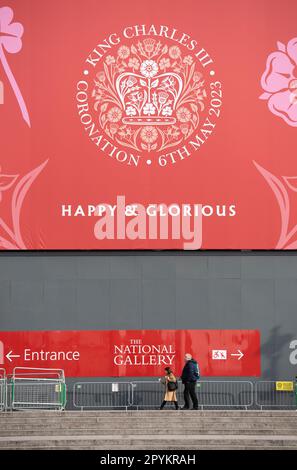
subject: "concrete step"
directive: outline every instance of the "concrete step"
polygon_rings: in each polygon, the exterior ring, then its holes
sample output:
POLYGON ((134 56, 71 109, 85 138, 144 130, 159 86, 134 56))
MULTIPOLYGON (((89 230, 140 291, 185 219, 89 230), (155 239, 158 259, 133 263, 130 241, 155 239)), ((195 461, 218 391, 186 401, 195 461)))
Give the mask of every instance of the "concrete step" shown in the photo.
MULTIPOLYGON (((169 416, 176 413, 174 409, 166 409, 162 410, 140 410, 136 411, 112 410, 113 411, 106 410, 102 411, 98 410, 76 411, 61 411, 25 410, 9 411, 0 413, 0 418, 7 416, 14 418, 21 416, 36 417, 40 418, 49 417, 75 417, 80 418, 87 417, 88 419, 92 417, 102 418, 115 417, 123 417, 124 415, 128 417, 146 417, 151 418, 159 415, 163 416, 165 414, 169 416)), ((179 410, 178 414, 186 414, 187 416, 196 415, 215 418, 216 417, 230 417, 235 418, 252 417, 256 417, 260 416, 265 417, 272 417, 278 419, 281 417, 287 418, 288 416, 297 417, 297 410, 256 410, 241 411, 233 410, 221 411, 215 410, 199 411, 191 410, 179 410)))
MULTIPOLYGON (((200 446, 180 446, 173 445, 175 446, 156 446, 153 448, 149 446, 134 446, 133 450, 158 450, 169 451, 182 450, 186 451, 197 450, 231 450, 230 446, 200 446)), ((103 451, 122 450, 129 450, 129 448, 116 446, 116 447, 109 445, 108 447, 104 446, 95 446, 91 448, 82 446, 78 447, 74 446, 66 446, 58 450, 97 450, 103 451)), ((266 446, 265 448, 259 447, 235 445, 236 446, 232 446, 232 450, 292 450, 296 451, 296 447, 286 446, 266 446)), ((49 447, 41 450, 57 450, 55 447, 49 447)), ((13 448, 8 448, 5 450, 16 450, 13 448)), ((30 450, 30 447, 26 447, 25 451, 26 450, 30 450)), ((36 450, 36 448, 32 448, 31 450, 36 450)))
MULTIPOLYGON (((63 429, 83 429, 87 428, 92 429, 111 429, 115 430, 128 429, 134 429, 141 432, 141 431, 146 429, 157 430, 164 430, 164 426, 171 429, 176 429, 180 430, 185 429, 219 429, 226 430, 235 428, 234 424, 230 423, 212 422, 206 422, 202 421, 182 423, 176 422, 172 423, 164 422, 144 424, 140 422, 134 423, 108 423, 90 423, 86 422, 80 423, 57 423, 53 424, 45 423, 40 424, 32 423, 12 423, 0 424, 0 430, 25 430, 39 430, 43 428, 54 430, 63 429)), ((255 422, 251 423, 238 423, 236 427, 237 430, 248 429, 285 429, 290 429, 292 432, 297 430, 297 423, 295 422, 289 421, 280 425, 276 426, 271 423, 259 423, 255 422)))
POLYGON ((25 430, 45 428, 54 430, 61 429, 81 429, 86 428, 99 429, 109 429, 118 430, 132 428, 140 431, 144 429, 164 429, 164 424, 171 429, 185 429, 189 428, 202 429, 234 429, 236 424, 236 430, 255 428, 260 429, 272 428, 279 429, 285 429, 297 430, 297 419, 274 423, 270 420, 264 421, 243 421, 236 423, 231 421, 209 420, 198 419, 194 421, 166 420, 160 420, 152 422, 144 422, 140 420, 134 422, 118 421, 106 422, 100 421, 94 422, 85 420, 72 422, 62 420, 54 423, 46 421, 44 422, 24 422, 20 421, 16 422, 0 422, 0 430, 17 430, 21 429, 25 430))
POLYGON ((142 422, 157 422, 165 418, 174 421, 183 421, 185 418, 189 421, 198 421, 196 420, 210 421, 217 420, 221 422, 226 422, 231 421, 235 423, 238 423, 242 421, 250 422, 255 421, 261 421, 265 422, 269 421, 280 422, 284 422, 297 419, 297 414, 284 416, 263 416, 260 414, 257 416, 248 416, 244 415, 239 417, 235 416, 203 416, 199 411, 191 412, 170 410, 162 411, 160 415, 144 416, 139 415, 129 416, 124 413, 120 416, 113 416, 109 414, 104 416, 80 416, 78 412, 76 416, 31 416, 27 413, 16 413, 3 416, 0 413, 0 423, 11 422, 44 422, 45 418, 48 423, 54 423, 62 420, 69 423, 78 421, 99 422, 108 422, 112 419, 113 422, 121 421, 122 422, 136 422, 141 419, 142 422))
POLYGON ((68 446, 72 446, 78 448, 82 446, 91 449, 97 447, 109 449, 113 448, 130 449, 140 448, 155 449, 161 446, 168 449, 170 446, 176 450, 181 447, 189 449, 194 447, 198 449, 206 445, 215 448, 222 446, 226 448, 234 448, 234 446, 248 446, 252 448, 261 448, 266 449, 270 447, 277 448, 291 447, 297 450, 297 437, 287 436, 264 436, 252 435, 248 436, 232 435, 227 436, 217 435, 201 435, 197 436, 191 435, 186 436, 150 435, 144 437, 140 436, 121 434, 122 435, 104 436, 39 436, 34 438, 25 436, 6 438, 0 438, 0 449, 24 449, 28 448, 43 449, 50 447, 57 449, 63 449, 68 446))
MULTIPOLYGON (((150 446, 134 446, 133 450, 158 450, 169 451, 182 450, 186 451, 197 450, 244 450, 291 450, 296 451, 296 446, 275 446, 277 445, 263 447, 259 446, 239 445, 228 446, 220 445, 210 445, 188 446, 179 445, 173 444, 175 445, 167 446, 157 445, 153 448, 150 446)), ((65 447, 58 449, 55 447, 48 446, 43 448, 38 448, 34 447, 32 448, 28 446, 19 450, 93 450, 108 451, 127 450, 131 450, 129 447, 123 446, 114 446, 110 445, 106 446, 92 446, 91 448, 88 446, 76 446, 66 445, 65 447)), ((4 450, 15 450, 15 447, 8 447, 4 450)))
POLYGON ((100 450, 123 449, 171 450, 186 449, 229 449, 233 448, 250 449, 297 449, 297 411, 272 411, 266 412, 256 411, 209 411, 191 411, 159 410, 157 411, 132 411, 59 412, 38 411, 28 412, 0 413, 0 449, 96 449, 100 450))
MULTIPOLYGON (((58 416, 81 417, 85 416, 89 417, 93 416, 97 417, 108 416, 121 416, 124 414, 127 416, 137 416, 148 417, 168 413, 173 413, 175 410, 173 406, 168 406, 161 410, 132 410, 96 410, 74 411, 59 411, 53 410, 49 411, 41 410, 30 410, 22 409, 18 410, 1 412, 0 416, 4 416, 9 415, 13 416, 26 414, 32 416, 58 416)), ((250 416, 251 417, 260 415, 267 417, 295 415, 296 417, 297 411, 296 409, 288 410, 275 410, 271 411, 257 410, 258 411, 252 410, 248 411, 242 410, 230 410, 226 411, 210 410, 183 410, 180 408, 179 412, 187 414, 199 414, 203 416, 224 417, 228 417, 231 415, 234 417, 250 416)))
MULTIPOLYGON (((62 436, 70 436, 68 435, 83 436, 99 435, 101 436, 110 435, 111 429, 91 428, 63 429, 47 429, 49 428, 41 429, 40 428, 33 430, 31 429, 27 430, 23 429, 15 430, 0 430, 0 437, 16 437, 25 435, 28 436, 55 436, 58 434, 62 436)), ((202 428, 195 429, 191 428, 184 429, 184 428, 170 430, 170 435, 209 435, 207 436, 216 435, 234 435, 234 429, 221 429, 217 427, 212 429, 202 428)), ((276 435, 276 436, 280 434, 280 430, 270 428, 266 429, 250 428, 252 429, 241 429, 236 431, 242 435, 276 435)), ((153 431, 154 435, 164 435, 164 426, 163 429, 146 429, 137 431, 134 428, 130 429, 125 429, 125 432, 139 436, 151 435, 153 431)), ((297 439, 297 430, 295 430, 289 429, 281 429, 282 435, 289 436, 295 436, 297 439)), ((122 429, 112 429, 115 435, 122 433, 122 429)))

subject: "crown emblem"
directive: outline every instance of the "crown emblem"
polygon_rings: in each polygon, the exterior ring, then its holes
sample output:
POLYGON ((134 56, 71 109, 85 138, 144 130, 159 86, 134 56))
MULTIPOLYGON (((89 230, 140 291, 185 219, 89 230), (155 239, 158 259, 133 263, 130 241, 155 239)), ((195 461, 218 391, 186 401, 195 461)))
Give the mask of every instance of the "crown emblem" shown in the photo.
POLYGON ((103 62, 103 69, 96 71, 92 95, 99 125, 108 136, 110 140, 125 147, 139 151, 159 151, 176 146, 193 134, 198 126, 205 107, 206 90, 200 64, 189 54, 183 55, 179 46, 165 44, 152 38, 147 38, 132 44, 119 46, 114 55, 105 55, 103 62))
POLYGON ((162 125, 175 124, 176 118, 172 115, 176 109, 176 105, 181 94, 183 86, 182 78, 176 73, 172 72, 159 73, 159 68, 157 63, 152 60, 144 60, 140 67, 140 73, 133 73, 125 72, 119 75, 116 81, 116 89, 124 110, 123 123, 133 125, 162 125))

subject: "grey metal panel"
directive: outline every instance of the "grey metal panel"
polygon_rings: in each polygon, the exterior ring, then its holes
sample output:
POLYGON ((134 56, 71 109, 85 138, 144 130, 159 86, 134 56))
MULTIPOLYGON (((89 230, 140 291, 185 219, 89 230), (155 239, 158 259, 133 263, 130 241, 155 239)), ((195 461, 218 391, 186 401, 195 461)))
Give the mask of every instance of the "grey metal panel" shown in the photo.
POLYGON ((143 279, 155 280, 158 279, 175 279, 176 275, 176 261, 174 257, 170 256, 164 258, 152 257, 143 257, 142 262, 142 275, 143 279))
POLYGON ((209 262, 209 278, 220 278, 241 279, 241 257, 221 256, 211 256, 208 258, 209 262))
POLYGON ((76 316, 77 312, 76 293, 75 284, 72 280, 60 280, 58 281, 50 280, 44 283, 44 296, 45 312, 43 317, 39 319, 38 323, 43 323, 45 327, 39 329, 69 329, 69 325, 73 325, 73 317, 76 316))
POLYGON ((206 279, 184 279, 178 281, 176 287, 176 329, 205 329, 209 327, 209 305, 208 282, 206 279))
POLYGON ((141 329, 141 318, 139 302, 139 280, 121 280, 119 279, 110 281, 110 310, 108 318, 108 325, 109 329, 141 329))
POLYGON ((289 344, 292 339, 297 339, 297 256, 294 252, 289 254, 253 253, 189 253, 181 254, 163 253, 131 253, 123 254, 106 252, 102 255, 86 253, 55 253, 29 254, 5 253, 0 256, 0 330, 93 329, 205 329, 209 328, 238 329, 259 329, 261 333, 262 370, 264 378, 289 378, 296 375, 296 367, 289 363, 289 344))
POLYGON ((277 265, 275 265, 275 261, 273 256, 269 257, 265 256, 242 256, 241 261, 241 271, 243 279, 269 279, 274 278, 274 270, 277 269, 277 265))
POLYGON ((268 378, 267 371, 268 370, 272 371, 270 377, 275 377, 275 372, 273 364, 271 360, 274 346, 273 341, 271 341, 271 329, 275 327, 274 294, 274 281, 265 279, 247 279, 242 281, 242 329, 256 329, 260 330, 261 336, 261 365, 263 378, 268 378))
POLYGON ((274 268, 275 278, 278 279, 297 279, 297 266, 296 255, 292 255, 294 256, 278 257, 274 257, 273 262, 274 260, 274 268))
POLYGON ((280 279, 275 281, 275 314, 276 318, 274 328, 270 330, 271 356, 272 370, 268 366, 266 376, 270 376, 273 370, 275 376, 281 376, 284 369, 290 369, 292 377, 293 376, 297 375, 296 365, 295 367, 289 363, 288 345, 293 339, 297 339, 297 279, 280 279))
POLYGON ((208 286, 209 294, 209 310, 208 314, 209 322, 209 328, 220 329, 237 329, 241 327, 241 284, 239 280, 225 279, 214 279, 209 281, 208 286))
POLYGON ((110 260, 110 279, 139 279, 141 275, 141 266, 140 261, 138 257, 120 258, 122 257, 111 257, 110 260))
POLYGON ((209 257, 206 256, 196 257, 195 260, 189 256, 179 256, 178 263, 175 259, 176 269, 176 275, 177 279, 204 279, 208 278, 208 271, 209 257))
POLYGON ((43 274, 44 258, 32 257, 18 257, 12 256, 10 257, 0 257, 0 280, 22 280, 24 279, 39 280, 43 278, 43 274))
POLYGON ((69 320, 72 325, 72 329, 94 329, 103 330, 108 329, 108 319, 110 307, 110 291, 109 287, 110 281, 105 279, 84 279, 77 282, 76 298, 77 300, 77 319, 72 316, 69 320))
POLYGON ((15 280, 11 281, 11 311, 12 315, 17 312, 21 315, 26 314, 32 312, 37 312, 44 313, 44 300, 43 296, 44 292, 44 285, 43 281, 38 281, 32 280, 25 279, 21 280, 15 280))
POLYGON ((93 257, 87 256, 85 257, 81 256, 76 258, 78 275, 78 279, 110 279, 110 257, 100 257, 100 262, 98 262, 98 257, 93 257))
POLYGON ((2 328, 3 329, 9 330, 13 325, 13 323, 15 320, 13 316, 11 314, 11 289, 10 285, 11 285, 10 281, 6 280, 2 281, 0 281, 0 332, 2 328))
POLYGON ((242 303, 242 321, 243 327, 250 328, 256 328, 256 325, 262 326, 266 324, 266 328, 275 324, 274 303, 274 281, 265 279, 250 279, 248 280, 242 280, 242 293, 241 297, 242 303))
POLYGON ((43 259, 43 266, 42 266, 45 279, 54 281, 59 279, 64 280, 77 278, 77 259, 74 257, 66 257, 62 262, 61 257, 51 257, 43 259))
POLYGON ((7 280, 3 280, 1 281, 0 282, 0 320, 1 322, 1 317, 4 312, 10 312, 10 308, 11 302, 10 303, 11 291, 11 282, 7 280))
POLYGON ((142 288, 142 300, 143 316, 142 323, 144 329, 176 329, 176 320, 175 281, 167 280, 144 280, 142 288))

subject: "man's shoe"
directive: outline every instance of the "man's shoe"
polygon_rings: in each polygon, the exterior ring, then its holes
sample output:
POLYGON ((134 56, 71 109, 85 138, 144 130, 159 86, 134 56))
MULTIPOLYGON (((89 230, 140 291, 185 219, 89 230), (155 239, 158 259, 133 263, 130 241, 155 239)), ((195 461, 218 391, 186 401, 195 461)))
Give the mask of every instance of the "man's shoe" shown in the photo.
POLYGON ((181 410, 189 410, 189 408, 187 407, 182 407, 181 410))

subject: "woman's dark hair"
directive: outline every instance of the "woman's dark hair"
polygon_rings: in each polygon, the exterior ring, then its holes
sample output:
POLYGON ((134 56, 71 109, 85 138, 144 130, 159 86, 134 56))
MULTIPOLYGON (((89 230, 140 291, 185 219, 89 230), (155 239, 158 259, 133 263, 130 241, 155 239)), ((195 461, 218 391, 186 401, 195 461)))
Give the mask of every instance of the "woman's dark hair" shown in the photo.
POLYGON ((166 367, 164 370, 166 371, 168 375, 172 373, 172 371, 170 367, 166 367))

